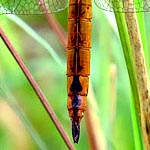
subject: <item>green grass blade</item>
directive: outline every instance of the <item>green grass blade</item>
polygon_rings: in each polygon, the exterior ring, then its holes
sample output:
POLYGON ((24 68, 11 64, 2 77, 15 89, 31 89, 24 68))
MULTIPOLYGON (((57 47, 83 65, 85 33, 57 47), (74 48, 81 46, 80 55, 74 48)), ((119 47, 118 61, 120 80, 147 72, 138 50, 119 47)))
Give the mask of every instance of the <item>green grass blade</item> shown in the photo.
POLYGON ((136 73, 134 65, 134 59, 133 61, 134 56, 133 55, 131 46, 130 41, 126 24, 125 17, 123 13, 115 13, 116 20, 120 37, 120 38, 122 45, 123 50, 126 63, 130 80, 133 97, 133 99, 131 99, 132 103, 131 101, 131 106, 133 106, 132 104, 134 104, 134 106, 135 107, 131 107, 132 114, 133 128, 134 139, 135 145, 135 149, 143 149, 143 144, 141 135, 140 122, 140 118, 139 116, 140 112, 139 97, 137 81, 136 77, 136 73))
POLYGON ((50 45, 46 40, 45 42, 45 38, 44 40, 37 32, 36 34, 36 30, 35 32, 31 27, 18 17, 14 15, 10 14, 12 15, 6 15, 6 17, 7 17, 21 28, 28 34, 33 38, 46 49, 47 49, 47 50, 56 62, 60 67, 60 68, 64 68, 65 70, 64 64, 59 57, 55 51, 50 45))
POLYGON ((19 118, 22 122, 24 126, 28 132, 29 133, 36 144, 41 150, 48 150, 48 149, 43 141, 40 137, 38 133, 35 130, 30 122, 27 118, 25 114, 24 114, 15 98, 9 90, 5 85, 2 80, 1 78, 0 80, 0 95, 4 97, 4 98, 10 106, 16 113, 19 118))

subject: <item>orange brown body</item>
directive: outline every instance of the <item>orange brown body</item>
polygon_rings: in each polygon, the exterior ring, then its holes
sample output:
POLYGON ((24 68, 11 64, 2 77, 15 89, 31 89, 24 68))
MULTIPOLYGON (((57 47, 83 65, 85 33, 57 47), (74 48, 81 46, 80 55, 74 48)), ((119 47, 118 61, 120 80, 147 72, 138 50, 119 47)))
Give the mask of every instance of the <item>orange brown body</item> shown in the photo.
POLYGON ((68 26, 68 35, 67 56, 67 85, 68 97, 67 106, 69 113, 69 115, 72 121, 72 130, 73 138, 75 143, 78 143, 79 136, 80 132, 80 122, 86 109, 87 101, 88 88, 90 71, 90 59, 91 37, 91 24, 92 14, 91 10, 92 8, 91 4, 91 0, 70 0, 69 5, 68 26))

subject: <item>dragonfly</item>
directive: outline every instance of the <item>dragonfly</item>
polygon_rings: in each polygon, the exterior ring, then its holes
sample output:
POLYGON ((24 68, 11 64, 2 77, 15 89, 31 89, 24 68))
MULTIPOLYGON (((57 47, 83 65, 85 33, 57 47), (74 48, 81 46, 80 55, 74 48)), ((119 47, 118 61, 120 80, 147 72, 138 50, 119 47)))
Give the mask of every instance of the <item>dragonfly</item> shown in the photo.
MULTIPOLYGON (((0 0, 0 14, 16 14, 20 15, 36 14, 55 13, 63 10, 69 6, 68 17, 68 33, 67 56, 67 91, 68 95, 67 106, 71 120, 72 124, 72 134, 74 143, 78 143, 80 134, 80 123, 86 109, 87 105, 88 86, 89 82, 90 68, 90 60, 91 38, 92 14, 92 0, 69 0, 69 2, 66 0, 0 0)), ((127 12, 135 12, 150 11, 150 0, 137 0, 133 3, 129 0, 95 0, 96 5, 101 9, 109 11, 122 12, 126 13, 127 12)))

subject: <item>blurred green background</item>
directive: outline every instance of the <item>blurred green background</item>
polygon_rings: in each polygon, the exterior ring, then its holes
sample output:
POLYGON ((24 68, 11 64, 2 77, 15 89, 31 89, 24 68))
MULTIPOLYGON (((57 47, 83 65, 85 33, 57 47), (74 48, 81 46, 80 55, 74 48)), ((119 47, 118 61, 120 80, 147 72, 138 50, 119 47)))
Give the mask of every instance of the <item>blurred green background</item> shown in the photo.
MULTIPOLYGON (((130 104, 131 95, 130 90, 130 86, 126 67, 121 45, 119 39, 116 24, 111 12, 105 12, 96 7, 93 3, 92 35, 91 62, 91 75, 90 77, 98 111, 96 112, 100 123, 100 129, 102 130, 107 150, 134 150, 134 141, 131 117, 130 104), (110 88, 113 81, 114 83, 113 89, 110 88), (112 78, 112 72, 115 72, 115 76, 112 78)), ((7 48, 0 38, 0 85, 0 94, 0 150, 36 150, 40 149, 57 150, 65 150, 67 148, 61 137, 34 92, 24 75, 10 54, 7 48), (31 131, 27 130, 28 126, 23 120, 24 120, 20 113, 15 112, 20 110, 16 107, 16 102, 25 117, 27 117, 33 128, 29 127, 31 131), (35 143, 35 136, 38 137, 35 143), (31 135, 33 131, 33 138, 31 135)), ((66 106, 67 99, 66 84, 66 50, 62 45, 57 35, 54 31, 48 24, 44 15, 26 15, 18 16, 24 21, 43 38, 45 39, 58 55, 62 65, 58 64, 51 56, 49 52, 18 25, 5 15, 0 15, 0 26, 4 31, 9 39, 20 55, 49 101, 49 102, 72 141, 71 128, 71 124, 66 106)), ((85 119, 83 119, 81 125, 81 135, 79 144, 75 144, 76 150, 86 150, 90 149, 87 129, 86 131, 85 119)), ((67 34, 67 15, 68 9, 55 14, 55 17, 67 34)), ((146 21, 146 31, 147 35, 150 34, 149 21, 146 21)), ((146 13, 145 16, 145 20, 148 20, 150 14, 146 13)), ((150 46, 150 42, 148 42, 148 49, 150 46)), ((146 40, 149 41, 149 35, 146 40)))

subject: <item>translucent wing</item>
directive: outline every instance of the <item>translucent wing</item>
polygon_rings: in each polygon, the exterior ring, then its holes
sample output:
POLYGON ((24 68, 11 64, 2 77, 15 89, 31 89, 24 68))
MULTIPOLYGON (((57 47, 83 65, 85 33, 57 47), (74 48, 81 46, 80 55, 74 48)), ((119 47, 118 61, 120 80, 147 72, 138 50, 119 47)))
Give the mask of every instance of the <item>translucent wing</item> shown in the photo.
POLYGON ((68 1, 66 0, 0 0, 0 14, 36 14, 51 13, 58 12, 66 8, 68 3, 68 1))
POLYGON ((95 0, 95 2, 98 7, 107 11, 123 12, 137 12, 150 11, 150 0, 95 0))

